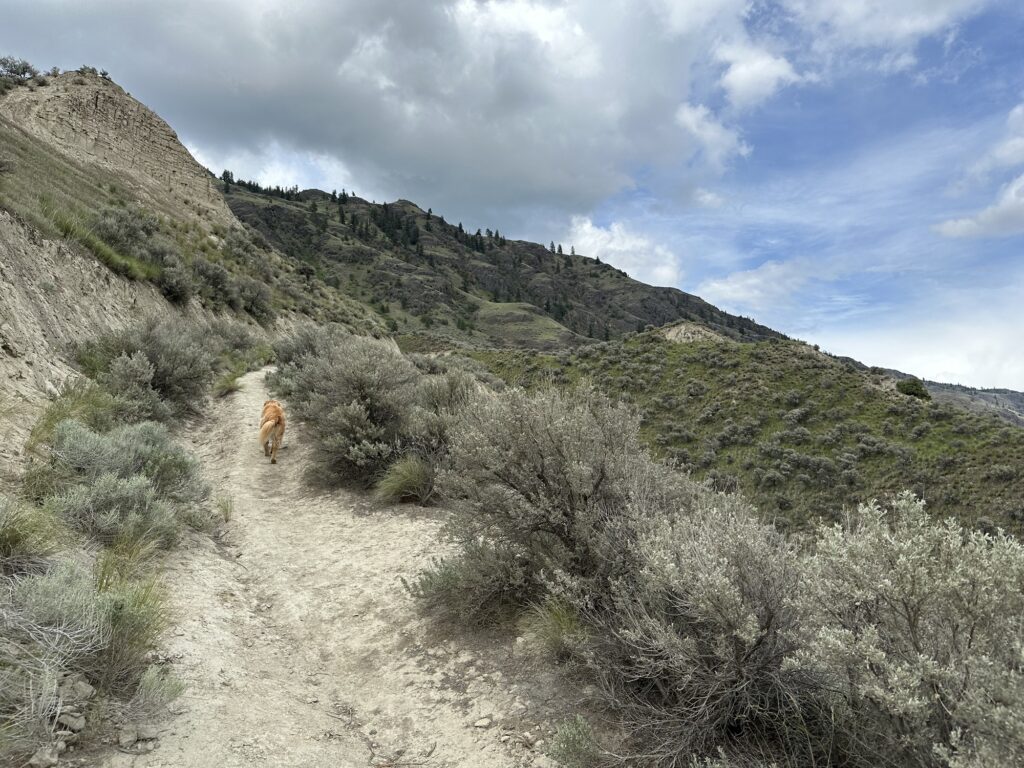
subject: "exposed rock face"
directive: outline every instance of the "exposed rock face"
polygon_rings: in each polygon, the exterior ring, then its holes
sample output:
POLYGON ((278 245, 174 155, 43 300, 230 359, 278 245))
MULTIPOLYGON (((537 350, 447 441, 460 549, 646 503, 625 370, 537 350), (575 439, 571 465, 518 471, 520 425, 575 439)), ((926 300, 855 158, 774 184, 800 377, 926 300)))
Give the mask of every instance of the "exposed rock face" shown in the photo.
POLYGON ((180 143, 176 134, 166 122, 111 81, 92 75, 69 72, 53 78, 47 87, 16 89, 0 100, 0 112, 27 132, 80 163, 99 165, 117 173, 132 192, 150 206, 172 215, 186 213, 208 224, 218 223, 228 225, 235 221, 218 189, 219 182, 208 174, 180 143))
POLYGON ((0 210, 0 400, 5 408, 1 420, 5 430, 0 445, 0 479, 18 464, 20 451, 35 419, 47 400, 74 371, 68 362, 72 345, 108 330, 124 327, 133 319, 149 314, 169 311, 169 305, 151 285, 131 282, 119 277, 90 256, 80 253, 67 243, 43 239, 35 230, 0 210))

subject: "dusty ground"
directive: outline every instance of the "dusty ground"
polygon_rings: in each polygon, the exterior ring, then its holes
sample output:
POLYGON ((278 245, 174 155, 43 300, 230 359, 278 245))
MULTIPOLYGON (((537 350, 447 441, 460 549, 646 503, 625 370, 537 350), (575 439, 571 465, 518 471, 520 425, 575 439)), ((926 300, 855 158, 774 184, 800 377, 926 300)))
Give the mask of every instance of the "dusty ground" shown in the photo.
POLYGON ((106 768, 286 766, 528 766, 553 764, 543 753, 552 723, 572 712, 557 670, 513 636, 461 635, 419 615, 399 579, 411 576, 437 553, 441 512, 411 507, 378 507, 361 494, 313 491, 302 478, 309 456, 300 425, 291 424, 277 465, 270 465, 256 444, 256 421, 267 392, 262 372, 244 376, 241 391, 214 405, 210 425, 193 447, 202 458, 215 488, 234 497, 234 513, 220 545, 201 538, 171 556, 166 575, 176 617, 164 651, 190 688, 173 706, 179 713, 162 723, 157 750, 143 755, 112 753, 99 763, 106 768))

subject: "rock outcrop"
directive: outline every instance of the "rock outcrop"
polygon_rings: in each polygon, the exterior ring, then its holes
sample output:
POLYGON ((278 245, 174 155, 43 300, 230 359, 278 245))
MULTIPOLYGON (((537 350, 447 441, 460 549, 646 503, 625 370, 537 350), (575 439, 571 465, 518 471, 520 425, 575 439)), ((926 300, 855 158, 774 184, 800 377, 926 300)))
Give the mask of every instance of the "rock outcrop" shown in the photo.
POLYGON ((23 130, 79 163, 96 165, 116 173, 131 193, 152 208, 173 216, 195 218, 208 225, 219 224, 229 225, 235 221, 220 192, 217 181, 192 157, 166 122, 111 81, 95 75, 69 72, 51 79, 47 87, 17 88, 0 100, 0 115, 6 116, 23 130))
POLYGON ((129 281, 114 274, 102 264, 66 242, 44 239, 32 228, 0 210, 0 398, 5 410, 3 415, 4 435, 0 443, 0 479, 19 465, 21 448, 38 414, 47 401, 74 372, 69 362, 74 344, 106 331, 126 326, 133 319, 149 314, 169 311, 169 305, 150 284, 129 281))

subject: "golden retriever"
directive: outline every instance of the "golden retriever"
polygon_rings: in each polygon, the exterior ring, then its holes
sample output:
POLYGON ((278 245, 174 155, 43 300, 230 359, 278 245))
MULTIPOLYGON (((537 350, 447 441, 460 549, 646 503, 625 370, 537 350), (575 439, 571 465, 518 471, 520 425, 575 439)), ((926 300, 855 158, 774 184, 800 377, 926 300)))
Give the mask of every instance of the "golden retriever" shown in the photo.
POLYGON ((280 402, 276 400, 267 400, 264 404, 260 422, 259 441, 264 450, 264 455, 270 457, 272 465, 277 463, 276 457, 285 433, 286 421, 284 412, 280 402))

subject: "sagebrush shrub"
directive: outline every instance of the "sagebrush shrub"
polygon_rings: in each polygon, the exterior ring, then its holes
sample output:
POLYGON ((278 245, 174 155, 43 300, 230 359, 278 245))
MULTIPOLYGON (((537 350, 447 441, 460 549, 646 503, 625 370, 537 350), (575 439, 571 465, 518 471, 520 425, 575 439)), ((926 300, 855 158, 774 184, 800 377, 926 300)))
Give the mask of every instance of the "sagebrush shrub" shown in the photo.
POLYGON ((148 479, 161 498, 180 504, 192 504, 205 500, 209 494, 209 487, 201 477, 198 461, 173 440, 166 428, 153 422, 147 422, 119 427, 105 434, 95 432, 75 421, 64 421, 55 430, 51 456, 51 467, 61 476, 84 482, 93 482, 102 475, 109 474, 124 479, 140 474, 148 479))
POLYGON ((842 699, 841 725, 855 735, 865 762, 890 760, 902 765, 1012 765, 1024 762, 1024 549, 1014 537, 966 530, 952 520, 943 523, 930 520, 922 502, 905 493, 885 508, 875 504, 861 506, 844 524, 819 528, 815 555, 809 559, 804 599, 810 618, 800 635, 804 646, 798 662, 816 672, 842 699))
POLYGON ((152 581, 119 581, 98 586, 92 574, 71 562, 61 562, 45 573, 26 576, 16 581, 10 592, 5 612, 15 638, 35 645, 39 652, 59 661, 59 668, 82 670, 90 680, 114 692, 131 694, 148 666, 146 658, 167 622, 164 596, 152 581))
POLYGON ((632 493, 644 493, 657 478, 666 493, 683 497, 688 492, 640 449, 638 439, 639 422, 635 414, 621 405, 614 404, 591 389, 581 388, 564 393, 552 390, 531 394, 512 389, 499 397, 481 393, 465 408, 450 437, 450 454, 438 479, 438 489, 454 509, 447 531, 463 546, 484 538, 529 564, 527 571, 532 582, 524 592, 524 599, 544 591, 541 583, 562 573, 590 585, 585 591, 599 598, 602 590, 596 585, 610 578, 622 567, 619 545, 608 546, 622 531, 632 493))
POLYGON ((153 539, 166 547, 173 545, 179 532, 180 524, 173 510, 159 498, 148 478, 138 475, 123 478, 113 474, 102 474, 86 485, 80 485, 50 500, 47 507, 71 526, 101 543, 110 544, 120 539, 133 540, 153 539))
POLYGON ((128 423, 147 420, 164 421, 170 418, 171 410, 153 387, 154 368, 144 353, 138 351, 131 355, 123 353, 110 363, 109 370, 100 377, 101 384, 120 400, 119 407, 120 414, 128 423))
POLYGON ((653 496, 633 503, 630 571, 610 584, 610 600, 588 615, 594 630, 587 661, 598 674, 603 693, 625 722, 633 749, 639 748, 657 765, 683 764, 690 755, 713 755, 719 747, 740 755, 756 752, 786 756, 802 766, 824 758, 833 742, 828 705, 820 698, 817 679, 799 665, 790 664, 798 648, 790 634, 801 624, 802 613, 791 601, 802 585, 802 567, 796 550, 779 531, 759 521, 741 498, 698 489, 689 504, 653 496))
POLYGON ((219 351, 219 341, 206 325, 175 317, 152 317, 135 326, 94 339, 81 347, 77 357, 88 375, 98 378, 108 372, 113 362, 123 355, 131 357, 139 353, 145 356, 153 369, 151 386, 175 413, 196 412, 201 408, 214 375, 215 356, 219 351))
POLYGON ((392 344, 364 337, 349 336, 340 338, 318 357, 307 355, 299 358, 287 374, 291 383, 291 403, 300 417, 307 420, 319 447, 319 457, 329 477, 369 484, 401 455, 408 440, 408 427, 414 399, 413 387, 419 375, 415 368, 392 344))

